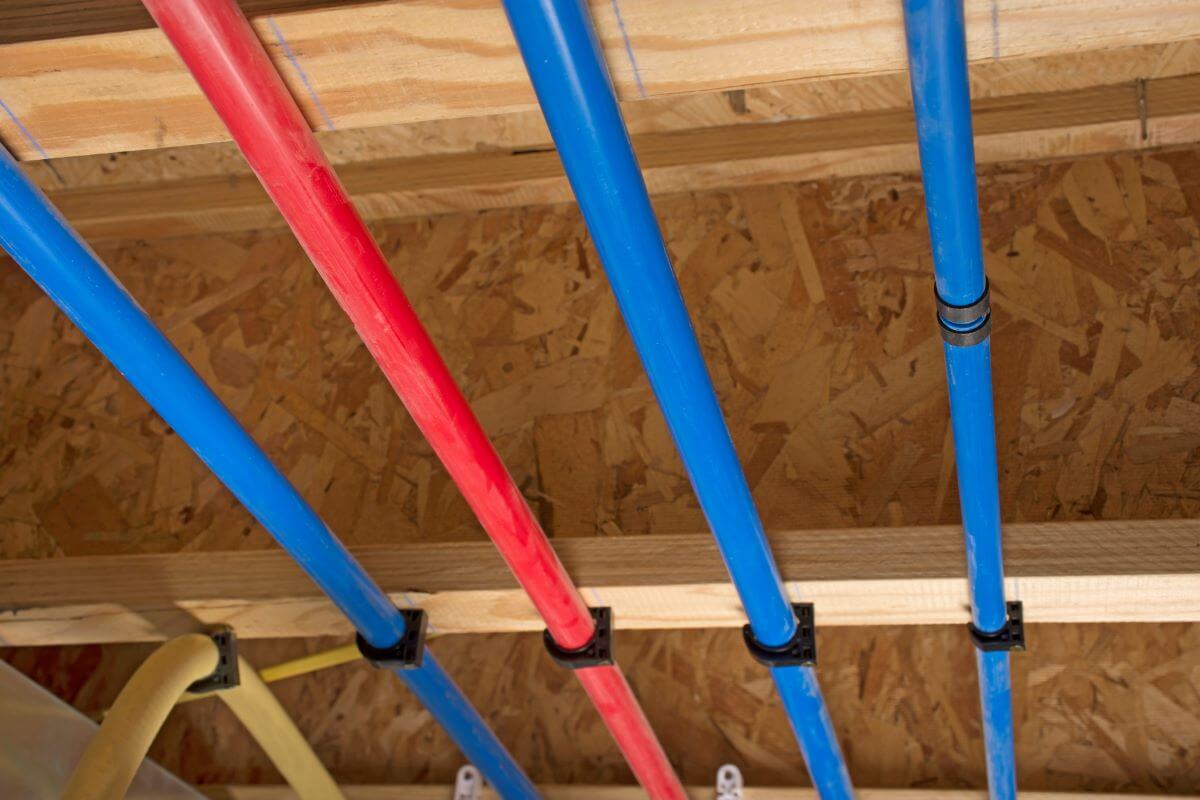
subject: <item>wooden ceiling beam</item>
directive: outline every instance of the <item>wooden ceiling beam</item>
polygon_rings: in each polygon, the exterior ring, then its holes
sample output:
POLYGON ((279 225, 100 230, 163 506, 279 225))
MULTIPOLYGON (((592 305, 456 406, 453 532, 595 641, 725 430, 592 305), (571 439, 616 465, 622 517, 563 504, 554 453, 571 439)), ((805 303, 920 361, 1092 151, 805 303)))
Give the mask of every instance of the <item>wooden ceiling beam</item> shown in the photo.
MULTIPOLYGON (((258 32, 314 127, 344 129, 513 111, 533 107, 533 95, 499 4, 491 0, 433 0, 310 7, 284 5, 286 12, 262 17, 272 6, 250 6, 258 32)), ((613 2, 591 0, 593 14, 618 95, 624 100, 769 85, 787 81, 902 71, 906 66, 899 3, 760 2, 744 0, 623 0, 618 21, 613 2)), ((156 148, 227 140, 225 131, 163 36, 152 28, 0 44, 0 97, 8 113, 0 117, 0 140, 23 159, 156 148)), ((1183 40, 1200 36, 1200 19, 1193 0, 1158 0, 1153 3, 1130 3, 1125 0, 1015 0, 998 5, 990 0, 966 0, 968 50, 971 61, 1029 58, 1183 40)))
MULTIPOLYGON (((156 25, 140 0, 6 0, 0 7, 0 45, 150 29, 156 25)), ((236 0, 244 12, 251 18, 372 2, 372 0, 236 0)))
MULTIPOLYGON (((642 134, 633 138, 652 193, 661 194, 919 169, 911 111, 898 108, 775 123, 746 124, 642 134)), ((989 98, 976 102, 977 155, 981 163, 1078 156, 1200 142, 1200 74, 1058 92, 989 98)), ((339 168, 340 176, 368 221, 382 221, 441 213, 571 201, 572 196, 552 145, 538 147, 396 158, 348 163, 339 168)), ((181 236, 263 229, 284 224, 253 174, 241 174, 67 189, 51 192, 52 200, 85 237, 94 240, 181 236)))
MULTIPOLYGON (((241 552, 83 557, 0 561, 0 644, 28 645, 160 640, 207 624, 230 623, 244 638, 345 635, 350 626, 281 550, 241 552)), ((1028 622, 1121 622, 1200 621, 1200 520, 1011 524, 1004 529, 1009 597, 1025 601, 1028 622)), ((771 543, 792 597, 815 602, 821 626, 963 623, 969 618, 961 534, 954 526, 793 531, 771 534, 771 543)), ((744 624, 742 611, 710 535, 555 539, 555 548, 590 604, 612 606, 619 629, 730 627, 744 624)), ((400 605, 419 605, 429 612, 433 630, 440 634, 541 630, 541 621, 489 542, 368 546, 354 551, 367 570, 400 605)))
MULTIPOLYGON (((432 785, 361 785, 341 787, 347 800, 444 800, 452 795, 451 787, 432 785)), ((638 800, 645 797, 644 791, 634 786, 551 785, 540 787, 545 800, 638 800)), ((856 789, 856 797, 860 800, 987 800, 988 794, 982 790, 892 789, 856 789)), ((246 785, 242 786, 203 786, 197 787, 212 800, 296 800, 297 796, 288 786, 246 785)), ((1180 796, 1066 792, 1033 792, 1021 791, 1022 800, 1184 800, 1180 796)), ((747 787, 744 791, 744 800, 817 800, 818 796, 814 789, 787 787, 747 787)), ((694 800, 711 800, 714 795, 713 787, 688 787, 688 796, 694 800)), ((497 800, 497 795, 486 789, 482 800, 497 800)))

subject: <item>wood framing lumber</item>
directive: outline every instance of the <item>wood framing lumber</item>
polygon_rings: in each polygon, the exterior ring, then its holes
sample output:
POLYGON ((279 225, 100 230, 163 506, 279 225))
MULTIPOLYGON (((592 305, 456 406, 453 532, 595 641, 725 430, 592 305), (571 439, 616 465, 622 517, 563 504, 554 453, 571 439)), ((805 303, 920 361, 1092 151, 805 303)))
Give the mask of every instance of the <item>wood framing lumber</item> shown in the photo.
MULTIPOLYGON (((266 551, 84 557, 0 561, 0 645, 26 645, 160 640, 209 624, 231 624, 243 638, 348 634, 349 625, 281 550, 266 551)), ((1200 520, 1011 524, 1004 529, 1008 597, 1024 601, 1029 623, 1200 621, 1200 520)), ((795 531, 771 534, 770 540, 791 597, 815 603, 820 625, 924 624, 963 623, 969 618, 961 531, 954 526, 795 531)), ((745 618, 710 535, 556 539, 555 548, 590 604, 610 606, 621 630, 742 626, 745 618)), ((359 547, 354 554, 399 605, 417 605, 429 611, 432 629, 438 634, 541 630, 541 621, 489 542, 359 547)))
MULTIPOLYGON (((657 194, 919 169, 911 111, 894 109, 775 123, 727 126, 638 135, 633 139, 651 191, 657 194)), ((983 99, 975 107, 978 158, 982 163, 1054 158, 1200 142, 1200 74, 1148 81, 1069 91, 983 99), (1140 96, 1147 97, 1146 135, 1143 139, 1140 96)), ((541 148, 422 156, 351 163, 340 168, 338 173, 367 219, 377 221, 447 212, 571 201, 572 197, 555 150, 548 145, 541 148)), ((93 240, 165 237, 259 229, 282 225, 282 219, 252 174, 60 190, 51 199, 84 236, 93 240)))
MULTIPOLYGON (((345 785, 340 787, 348 800, 445 800, 453 794, 450 786, 402 785, 345 785)), ((644 791, 632 786, 547 785, 539 787, 545 800, 639 800, 645 796, 644 791)), ((856 797, 860 800, 987 800, 988 794, 982 790, 893 789, 856 789, 856 797)), ((296 800, 296 794, 287 786, 246 785, 242 786, 200 786, 200 790, 212 800, 296 800)), ((1184 800, 1180 796, 1066 792, 1033 792, 1021 791, 1023 800, 1184 800)), ((772 787, 746 787, 743 796, 745 800, 818 800, 818 794, 812 788, 772 787)), ((710 800, 715 796, 713 787, 691 786, 687 790, 691 800, 710 800)), ((485 789, 483 800, 497 800, 497 795, 485 789)))
MULTIPOLYGON (((40 41, 155 28, 155 23, 140 0, 6 0, 0 7, 0 45, 31 41, 40 41)), ((304 10, 313 10, 366 2, 371 0, 238 0, 238 4, 249 17, 284 14, 304 10)))
MULTIPOLYGON (((533 95, 499 4, 489 0, 431 0, 424 2, 383 2, 302 9, 253 19, 257 30, 314 128, 341 129, 503 112, 533 107, 533 95)), ((619 19, 608 0, 591 0, 592 12, 617 92, 623 100, 766 85, 783 81, 902 71, 906 66, 899 4, 878 0, 857 3, 691 0, 624 0, 619 19)), ((0 96, 8 113, 0 117, 0 139, 22 159, 154 148, 226 140, 226 133, 163 36, 152 28, 0 45, 0 96)), ((1183 40, 1200 36, 1200 18, 1193 0, 1014 0, 998 5, 988 0, 966 0, 969 59, 974 61, 1032 57, 1183 40)))

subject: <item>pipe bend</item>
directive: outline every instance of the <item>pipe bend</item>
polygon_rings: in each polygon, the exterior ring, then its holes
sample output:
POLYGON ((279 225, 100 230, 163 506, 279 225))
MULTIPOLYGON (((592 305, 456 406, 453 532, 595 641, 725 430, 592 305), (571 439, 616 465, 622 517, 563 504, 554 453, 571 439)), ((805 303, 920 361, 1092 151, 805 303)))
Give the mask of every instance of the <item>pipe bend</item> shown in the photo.
POLYGON ((190 684, 213 673, 218 656, 217 647, 209 637, 201 634, 187 634, 168 641, 147 658, 125 685, 70 777, 62 800, 122 800, 152 742, 171 710, 190 684))
MULTIPOLYGON (((202 634, 188 634, 172 639, 152 653, 127 682, 73 772, 62 800, 119 800, 124 797, 153 740, 176 703, 182 698, 192 683, 213 673, 219 654, 211 638, 202 634)), ((345 800, 326 768, 254 668, 239 656, 240 686, 214 693, 232 710, 302 800, 345 800)))
POLYGON ((343 795, 300 731, 255 669, 239 656, 239 672, 241 684, 235 688, 215 693, 235 715, 263 750, 301 800, 344 800, 343 795))

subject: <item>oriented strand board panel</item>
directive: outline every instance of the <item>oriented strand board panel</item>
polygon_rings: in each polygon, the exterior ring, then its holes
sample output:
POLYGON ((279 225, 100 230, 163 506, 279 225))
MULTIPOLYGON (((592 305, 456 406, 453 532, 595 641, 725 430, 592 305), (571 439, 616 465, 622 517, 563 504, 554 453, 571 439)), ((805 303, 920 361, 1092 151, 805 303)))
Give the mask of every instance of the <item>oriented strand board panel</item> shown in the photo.
MULTIPOLYGON (((919 180, 904 174, 662 197, 656 206, 723 408, 768 530, 950 524, 958 518, 942 359, 933 308, 929 251, 919 180)), ((1200 297, 1195 286, 1200 267, 1200 156, 1193 149, 981 168, 984 241, 997 312, 993 347, 1003 515, 1006 522, 1186 518, 1200 517, 1200 297)), ((536 207, 384 225, 376 229, 391 265, 544 526, 554 537, 638 534, 694 534, 707 528, 575 209, 536 207)), ((472 516, 290 235, 270 232, 162 240, 150 238, 99 247, 111 267, 348 545, 484 539, 472 516)), ((0 269, 0 546, 6 558, 264 549, 273 542, 18 268, 0 269)))
MULTIPOLYGON (((1047 791, 1195 795, 1200 773, 1200 624, 1030 625, 1030 650, 1012 657, 1017 761, 1022 792, 1047 791)), ((964 625, 911 628, 819 628, 820 679, 856 785, 915 790, 977 789, 986 786, 973 652, 964 625)), ((738 763, 752 787, 796 787, 808 784, 800 755, 767 671, 749 657, 738 630, 617 632, 616 653, 667 752, 687 784, 707 785, 721 763, 738 763)), ((429 647, 537 783, 629 786, 634 780, 574 676, 552 664, 536 634, 435 637, 429 647)), ((275 684, 275 691, 339 781, 345 784, 445 784, 464 760, 396 677, 359 663, 275 684)), ((186 779, 206 784, 277 782, 278 776, 218 700, 187 704, 172 715, 150 754, 186 779)), ((151 647, 144 645, 7 649, 0 654, 89 714, 103 709, 151 647)), ((265 666, 345 640, 247 641, 242 650, 251 663, 265 666)))
MULTIPOLYGON (((519 110, 533 105, 532 93, 499 4, 489 0, 432 0, 428 2, 387 2, 300 11, 255 19, 256 28, 315 128, 351 128, 519 110)), ((899 4, 877 0, 844 3, 744 0, 625 0, 621 4, 592 0, 592 12, 618 94, 624 99, 751 87, 791 80, 903 70, 906 66, 899 4)), ((0 138, 23 158, 118 151, 210 142, 226 138, 220 124, 163 37, 156 30, 135 30, 0 46, 0 97, 12 114, 0 123, 0 138)), ((970 0, 967 4, 968 50, 972 61, 1020 58, 1182 40, 1200 35, 1200 19, 1194 0, 1129 3, 1122 0, 970 0)))

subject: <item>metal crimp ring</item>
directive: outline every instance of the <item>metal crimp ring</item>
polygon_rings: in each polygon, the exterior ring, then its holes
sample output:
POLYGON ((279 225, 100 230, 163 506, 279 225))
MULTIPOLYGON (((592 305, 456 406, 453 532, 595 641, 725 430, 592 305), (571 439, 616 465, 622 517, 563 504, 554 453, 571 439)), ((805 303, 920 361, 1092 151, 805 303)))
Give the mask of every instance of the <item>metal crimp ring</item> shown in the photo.
POLYGON ((992 318, 990 312, 977 327, 966 331, 962 331, 952 328, 939 316, 939 330, 944 341, 951 346, 964 347, 975 345, 984 341, 989 337, 992 327, 992 318))
POLYGON ((937 292, 935 286, 935 302, 939 318, 944 321, 955 325, 966 325, 974 322, 990 314, 990 283, 985 277, 985 285, 982 295, 971 304, 963 306, 957 306, 946 303, 937 292))

